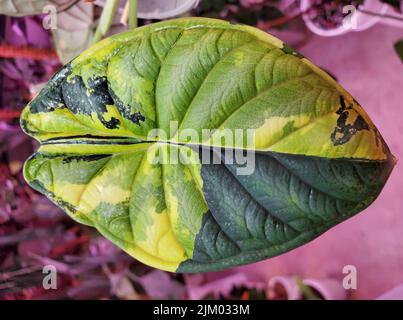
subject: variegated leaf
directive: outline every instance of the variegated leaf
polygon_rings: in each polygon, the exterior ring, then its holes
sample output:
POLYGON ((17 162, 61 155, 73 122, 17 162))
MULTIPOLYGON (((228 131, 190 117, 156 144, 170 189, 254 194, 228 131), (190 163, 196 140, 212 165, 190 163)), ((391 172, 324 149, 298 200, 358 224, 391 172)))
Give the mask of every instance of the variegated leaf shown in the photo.
POLYGON ((154 267, 177 272, 209 271, 257 261, 277 255, 310 241, 331 227, 362 210, 376 199, 394 166, 394 159, 377 129, 358 103, 328 75, 279 40, 253 28, 212 19, 186 18, 158 23, 105 39, 79 56, 61 70, 26 108, 21 117, 22 129, 42 143, 39 149, 25 164, 25 177, 29 184, 47 196, 77 221, 92 226, 135 258, 154 267), (246 149, 254 155, 254 170, 248 174, 238 174, 242 164, 229 161, 229 151, 246 149), (230 144, 221 138, 224 131, 234 132, 241 129, 254 129, 253 149, 245 145, 243 139, 230 144), (179 155, 179 162, 153 160, 170 159, 174 155, 179 155), (217 163, 205 162, 204 155, 215 159, 217 163), (198 135, 186 135, 190 128, 198 135), (153 129, 159 129, 158 134, 150 136, 153 129), (204 136, 203 129, 214 129, 204 136))

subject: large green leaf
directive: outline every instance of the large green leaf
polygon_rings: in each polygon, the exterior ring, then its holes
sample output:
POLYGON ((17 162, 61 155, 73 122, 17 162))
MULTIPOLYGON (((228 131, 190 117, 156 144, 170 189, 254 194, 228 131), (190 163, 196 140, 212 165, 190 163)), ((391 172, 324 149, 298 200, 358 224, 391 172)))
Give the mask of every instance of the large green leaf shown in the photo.
POLYGON ((47 196, 77 221, 95 227, 106 237, 137 259, 158 268, 180 272, 210 271, 257 261, 277 255, 310 241, 326 230, 367 207, 378 196, 392 169, 394 160, 377 129, 356 101, 328 75, 279 40, 253 28, 212 19, 187 18, 158 23, 108 38, 86 51, 63 68, 25 109, 21 118, 22 129, 42 143, 39 149, 25 164, 25 177, 29 184, 47 196), (232 161, 231 152, 238 154, 247 151, 251 157, 254 170, 242 172, 242 161, 232 161), (236 133, 238 129, 243 139, 232 141, 221 139, 224 132, 236 133), (254 129, 253 146, 245 144, 246 129, 254 129), (216 129, 205 136, 202 129, 216 129), (188 135, 192 128, 196 134, 188 135))

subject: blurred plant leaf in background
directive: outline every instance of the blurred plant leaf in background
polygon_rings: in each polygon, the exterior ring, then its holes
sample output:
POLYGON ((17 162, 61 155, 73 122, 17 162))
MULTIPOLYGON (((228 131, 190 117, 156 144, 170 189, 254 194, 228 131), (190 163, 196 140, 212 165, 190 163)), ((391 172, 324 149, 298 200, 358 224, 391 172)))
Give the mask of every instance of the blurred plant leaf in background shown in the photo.
POLYGON ((197 6, 200 0, 148 0, 144 1, 139 0, 139 9, 138 13, 140 18, 151 19, 165 19, 170 18, 181 15, 197 6))
POLYGON ((401 12, 402 12, 401 3, 401 1, 399 0, 379 0, 383 3, 388 4, 393 7, 396 11, 401 12))
POLYGON ((52 31, 54 44, 59 57, 62 63, 66 63, 91 45, 93 34, 94 10, 94 4, 88 2, 75 0, 38 0, 40 1, 31 0, 27 1, 23 0, 5 0, 0 5, 0 13, 5 15, 20 16, 43 14, 45 13, 50 15, 47 21, 49 22, 49 28, 52 31), (50 6, 54 6, 54 11, 53 13, 50 6), (55 14, 54 18, 50 14, 55 14))
MULTIPOLYGON (((134 278, 133 280, 137 280, 141 285, 149 296, 158 299, 180 299, 184 297, 185 293, 185 289, 184 285, 171 277, 168 273, 158 270, 152 270, 146 274, 141 277, 134 278)), ((133 278, 133 275, 130 276, 133 278)))
MULTIPOLYGON (((179 16, 189 11, 194 8, 199 4, 200 0, 138 0, 138 18, 145 19, 158 19, 156 20, 166 19, 174 17, 179 16)), ((124 9, 126 1, 125 0, 119 2, 118 12, 121 13, 124 9)), ((95 0, 94 3, 99 6, 104 7, 107 0, 95 0)), ((213 2, 225 3, 225 0, 214 0, 213 2)))
POLYGON ((21 16, 42 14, 45 7, 49 5, 53 5, 59 13, 60 12, 67 9, 73 5, 79 2, 79 0, 2 0, 0 4, 0 13, 2 14, 14 16, 21 16))
POLYGON ((81 1, 75 5, 57 15, 57 23, 56 28, 52 30, 54 44, 59 57, 62 63, 67 63, 80 53, 91 45, 93 36, 94 4, 81 1))

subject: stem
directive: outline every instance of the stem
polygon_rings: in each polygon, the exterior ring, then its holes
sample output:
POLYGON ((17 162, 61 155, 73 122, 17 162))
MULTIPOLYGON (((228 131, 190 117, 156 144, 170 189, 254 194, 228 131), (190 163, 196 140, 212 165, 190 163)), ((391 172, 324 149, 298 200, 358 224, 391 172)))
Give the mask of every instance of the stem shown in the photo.
POLYGON ((16 110, 0 110, 0 122, 1 120, 6 121, 16 119, 20 117, 21 112, 16 110))
POLYGON ((313 6, 311 6, 306 9, 306 10, 298 12, 298 13, 292 16, 284 16, 270 21, 264 22, 260 22, 258 26, 258 28, 265 30, 283 25, 293 20, 298 18, 311 10, 313 6))
POLYGON ((125 26, 127 26, 128 22, 129 8, 129 1, 127 0, 124 7, 123 11, 121 15, 120 22, 122 24, 125 26))
POLYGON ((81 236, 73 239, 60 245, 53 248, 50 253, 50 257, 55 258, 65 253, 70 251, 79 245, 88 242, 89 238, 88 236, 84 235, 81 236))
POLYGON ((266 22, 261 24, 260 28, 264 29, 268 29, 274 27, 280 26, 285 24, 299 17, 304 13, 302 12, 299 13, 293 16, 286 16, 275 19, 271 21, 266 22))
POLYGON ((358 9, 359 12, 363 13, 368 15, 375 16, 383 18, 392 19, 400 21, 403 21, 403 17, 402 19, 401 17, 388 14, 382 14, 375 12, 369 11, 362 9, 358 9))
POLYGON ((5 44, 0 44, 0 58, 25 58, 35 60, 50 60, 54 59, 54 60, 58 59, 56 52, 52 49, 48 49, 38 48, 27 46, 17 46, 5 44))
POLYGON ((310 287, 307 286, 299 276, 295 276, 295 281, 301 292, 304 298, 305 298, 308 300, 320 300, 320 297, 317 296, 310 287))
POLYGON ((98 42, 102 37, 106 35, 109 30, 116 12, 117 7, 119 3, 119 0, 107 0, 107 1, 103 9, 99 22, 98 26, 94 35, 93 42, 94 43, 98 42))
POLYGON ((138 9, 138 0, 129 0, 129 29, 133 29, 137 27, 138 23, 137 19, 138 9))

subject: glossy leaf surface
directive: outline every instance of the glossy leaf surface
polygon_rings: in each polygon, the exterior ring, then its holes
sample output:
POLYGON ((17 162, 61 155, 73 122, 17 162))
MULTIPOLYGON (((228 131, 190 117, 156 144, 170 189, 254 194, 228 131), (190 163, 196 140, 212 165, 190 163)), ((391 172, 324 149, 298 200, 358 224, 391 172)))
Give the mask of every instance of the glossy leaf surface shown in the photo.
POLYGON ((30 185, 46 195, 77 221, 96 227, 102 234, 140 261, 161 269, 179 272, 209 271, 257 261, 277 255, 308 242, 333 226, 367 207, 379 194, 393 168, 394 160, 377 129, 358 103, 328 75, 279 40, 253 28, 212 19, 186 18, 154 24, 109 38, 89 49, 63 68, 25 109, 21 118, 22 129, 41 142, 40 150, 25 164, 25 176, 30 185), (248 174, 239 174, 242 164, 230 161, 226 150, 252 151, 254 169, 248 174), (241 130, 243 139, 230 141, 221 138, 224 132, 241 130), (253 148, 245 145, 247 129, 253 129, 253 148), (216 159, 215 163, 205 161, 205 156, 216 159), (181 161, 166 161, 176 156, 181 161))

